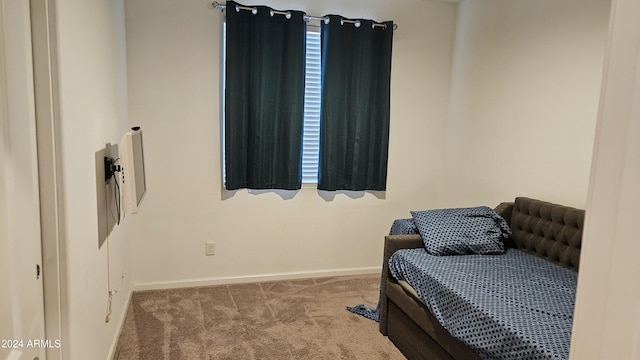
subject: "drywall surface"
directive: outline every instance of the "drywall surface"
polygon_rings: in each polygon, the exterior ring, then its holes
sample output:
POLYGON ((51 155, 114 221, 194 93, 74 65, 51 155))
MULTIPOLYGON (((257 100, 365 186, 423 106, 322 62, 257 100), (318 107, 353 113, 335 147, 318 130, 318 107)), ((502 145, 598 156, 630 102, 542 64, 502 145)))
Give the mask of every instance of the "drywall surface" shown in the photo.
POLYGON ((319 194, 313 186, 291 193, 228 191, 222 190, 221 169, 220 101, 222 16, 219 10, 211 9, 208 1, 130 0, 126 4, 130 120, 144 129, 146 171, 148 191, 139 213, 135 217, 132 260, 135 284, 168 283, 173 286, 182 281, 248 277, 271 274, 308 275, 348 271, 374 271, 380 267, 383 239, 394 219, 409 216, 409 210, 432 208, 437 205, 437 185, 441 174, 450 79, 455 11, 454 4, 416 0, 389 1, 268 1, 268 5, 278 9, 299 9, 311 15, 340 14, 348 17, 395 21, 400 26, 394 34, 392 68, 390 149, 387 192, 383 194, 357 193, 319 194), (206 241, 215 241, 215 256, 205 256, 206 241))
POLYGON ((637 223, 640 216, 640 206, 638 202, 640 195, 640 72, 640 25, 637 20, 640 15, 640 3, 634 0, 617 0, 612 10, 609 48, 605 70, 605 80, 594 152, 581 258, 581 264, 571 342, 571 359, 587 360, 604 359, 638 359, 640 355, 640 284, 636 279, 640 269, 640 264, 637 259, 640 246, 637 240, 637 223))
POLYGON ((65 359, 106 359, 111 349, 125 311, 125 306, 131 293, 130 277, 129 239, 126 224, 115 228, 102 247, 98 248, 98 236, 96 183, 97 179, 95 153, 109 143, 115 144, 128 128, 127 114, 126 51, 123 1, 101 0, 96 1, 66 0, 55 2, 55 37, 57 91, 59 106, 59 132, 57 140, 61 142, 61 182, 59 191, 64 210, 60 215, 64 230, 63 255, 66 277, 61 280, 66 286, 65 298, 67 311, 63 323, 69 336, 62 345, 65 359), (110 323, 105 323, 108 306, 108 280, 115 293, 111 307, 110 323))
POLYGON ((449 121, 447 129, 446 159, 441 188, 441 205, 445 207, 471 204, 488 205, 511 200, 516 196, 527 196, 585 208, 599 98, 610 4, 610 0, 539 0, 475 0, 459 3, 458 8, 449 121))

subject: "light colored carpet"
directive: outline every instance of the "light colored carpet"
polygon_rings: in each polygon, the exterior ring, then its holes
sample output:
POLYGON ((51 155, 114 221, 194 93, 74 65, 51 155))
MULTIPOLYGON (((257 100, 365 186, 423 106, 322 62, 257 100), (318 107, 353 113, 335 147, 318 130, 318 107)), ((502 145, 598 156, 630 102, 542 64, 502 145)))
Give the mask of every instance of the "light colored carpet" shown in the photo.
POLYGON ((135 292, 128 310, 116 352, 115 360, 171 359, 216 360, 252 360, 272 359, 277 360, 326 359, 398 360, 406 358, 378 330, 378 323, 348 312, 344 307, 363 303, 369 306, 377 304, 379 289, 379 275, 366 275, 217 286, 167 290, 135 292))

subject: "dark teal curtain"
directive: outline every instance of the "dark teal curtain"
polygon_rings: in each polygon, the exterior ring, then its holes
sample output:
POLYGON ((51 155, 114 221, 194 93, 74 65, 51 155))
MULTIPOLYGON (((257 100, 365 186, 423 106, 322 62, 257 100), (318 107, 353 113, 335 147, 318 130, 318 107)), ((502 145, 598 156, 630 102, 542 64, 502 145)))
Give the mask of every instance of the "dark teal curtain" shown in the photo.
POLYGON ((322 22, 322 96, 318 190, 386 190, 390 105, 390 82, 393 22, 386 22, 384 27, 373 27, 373 22, 369 20, 360 20, 360 27, 348 22, 342 23, 343 17, 330 15, 328 23, 322 22))
POLYGON ((270 13, 271 8, 256 5, 257 13, 248 10, 236 9, 237 3, 229 0, 226 4, 226 76, 224 129, 225 133, 225 188, 231 190, 243 188, 258 189, 299 189, 301 185, 301 166, 305 65, 306 25, 301 11, 289 11, 290 16, 270 13))

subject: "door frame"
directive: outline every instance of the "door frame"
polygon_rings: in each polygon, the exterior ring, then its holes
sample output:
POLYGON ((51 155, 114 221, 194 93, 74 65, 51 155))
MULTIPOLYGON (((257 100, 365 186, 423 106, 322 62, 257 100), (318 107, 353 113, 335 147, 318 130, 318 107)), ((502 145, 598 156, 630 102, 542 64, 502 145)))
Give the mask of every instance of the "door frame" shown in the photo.
POLYGON ((4 309, 5 315, 11 318, 8 331, 12 336, 9 343, 3 341, 3 347, 9 346, 8 359, 25 358, 39 359, 45 357, 45 348, 34 341, 47 341, 45 327, 40 219, 40 203, 34 86, 31 34, 31 14, 28 0, 17 1, 0 0, 0 57, 0 93, 2 105, 1 136, 3 162, 2 166, 3 220, 3 233, 6 237, 4 254, 7 258, 5 276, 8 281, 9 307, 4 309))
POLYGON ((64 243, 65 233, 63 213, 61 175, 58 170, 60 162, 60 144, 59 137, 60 121, 58 92, 57 65, 56 42, 54 1, 46 0, 29 0, 30 8, 34 77, 36 121, 36 131, 38 147, 38 162, 40 201, 41 234, 44 282, 45 333, 48 339, 59 339, 63 345, 58 348, 47 348, 46 357, 50 360, 63 360, 65 353, 65 343, 69 340, 68 327, 62 314, 67 312, 65 262, 64 243))

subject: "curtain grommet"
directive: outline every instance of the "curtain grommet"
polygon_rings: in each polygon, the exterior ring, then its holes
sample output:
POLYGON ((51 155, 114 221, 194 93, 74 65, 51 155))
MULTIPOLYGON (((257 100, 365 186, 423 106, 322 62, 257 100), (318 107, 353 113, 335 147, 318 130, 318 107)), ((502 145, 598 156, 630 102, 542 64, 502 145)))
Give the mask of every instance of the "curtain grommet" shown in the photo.
POLYGON ((251 11, 253 15, 255 15, 259 12, 258 11, 255 7, 254 9, 251 10, 253 11, 251 11))
POLYGON ((324 21, 325 25, 329 24, 330 20, 331 19, 327 17, 327 18, 324 19, 324 21))
POLYGON ((291 19, 292 16, 290 12, 287 12, 285 16, 286 19, 291 19))
POLYGON ((354 25, 355 25, 356 28, 359 28, 361 26, 361 22, 359 21, 360 20, 356 21, 354 25))
POLYGON ((238 5, 236 5, 235 8, 236 12, 240 12, 240 9, 238 5))
POLYGON ((274 13, 272 9, 270 11, 270 16, 273 17, 274 15, 274 13))

